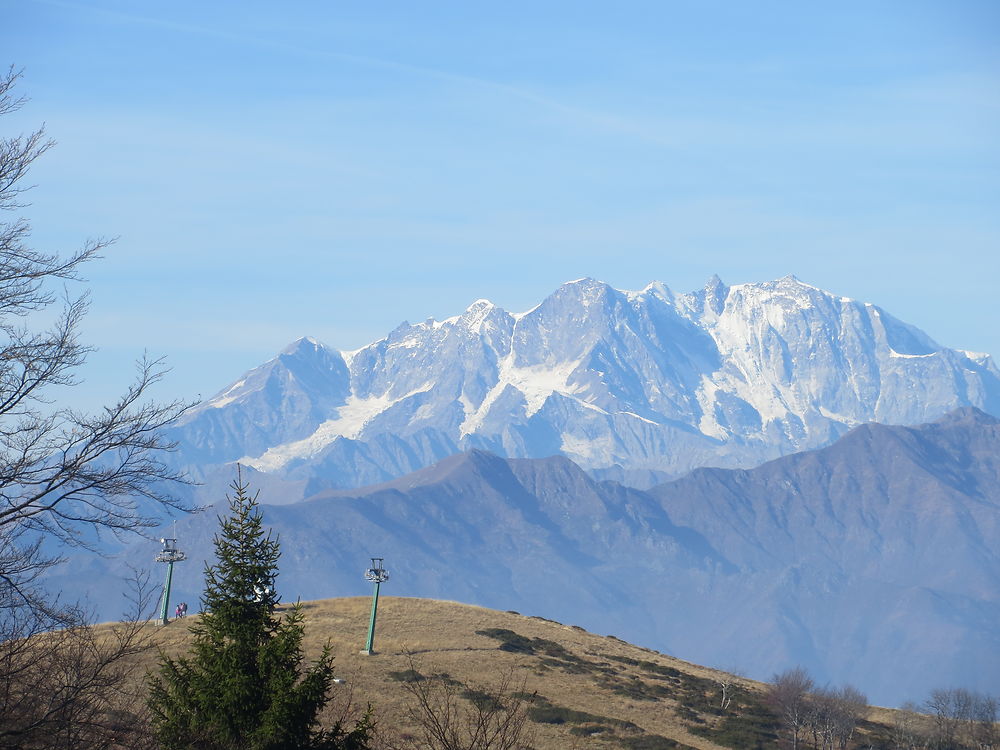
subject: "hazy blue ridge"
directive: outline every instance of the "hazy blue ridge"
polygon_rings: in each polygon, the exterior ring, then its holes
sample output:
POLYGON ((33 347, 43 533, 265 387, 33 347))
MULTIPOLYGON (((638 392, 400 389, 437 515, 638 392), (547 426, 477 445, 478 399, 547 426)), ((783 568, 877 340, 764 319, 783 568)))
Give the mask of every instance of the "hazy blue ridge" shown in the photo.
MULTIPOLYGON (((371 555, 383 556, 392 576, 383 593, 456 600, 547 617, 663 650, 692 661, 742 671, 758 679, 798 663, 809 668, 819 683, 852 682, 882 705, 923 698, 933 686, 958 685, 997 693, 1000 681, 1000 419, 966 407, 919 427, 863 425, 826 448, 786 456, 752 469, 701 469, 646 491, 597 480, 567 458, 507 459, 477 449, 457 454, 414 473, 363 489, 327 490, 304 501, 284 503, 281 484, 252 472, 250 482, 262 484, 266 518, 282 542, 280 589, 286 600, 368 594, 362 573, 371 555)), ((90 593, 102 613, 117 614, 125 564, 152 566, 156 543, 134 545, 117 558, 74 557, 51 583, 90 593)), ((174 600, 197 601, 202 570, 217 523, 210 511, 180 520, 175 528, 190 559, 176 568, 174 600)))

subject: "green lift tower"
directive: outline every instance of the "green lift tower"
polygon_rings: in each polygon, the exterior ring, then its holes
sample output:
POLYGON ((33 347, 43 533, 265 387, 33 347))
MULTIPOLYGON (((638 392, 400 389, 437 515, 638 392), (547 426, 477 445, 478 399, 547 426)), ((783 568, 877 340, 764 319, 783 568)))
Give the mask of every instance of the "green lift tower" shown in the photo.
POLYGON ((171 588, 173 567, 174 563, 186 560, 186 554, 177 548, 177 538, 160 538, 163 548, 160 553, 156 556, 155 561, 168 564, 158 621, 160 625, 168 625, 168 608, 171 588))
POLYGON ((365 579, 373 582, 373 594, 370 621, 367 639, 365 649, 359 653, 370 656, 373 652, 374 631, 375 631, 380 584, 388 580, 390 574, 382 566, 383 558, 372 558, 372 567, 365 572, 365 579))

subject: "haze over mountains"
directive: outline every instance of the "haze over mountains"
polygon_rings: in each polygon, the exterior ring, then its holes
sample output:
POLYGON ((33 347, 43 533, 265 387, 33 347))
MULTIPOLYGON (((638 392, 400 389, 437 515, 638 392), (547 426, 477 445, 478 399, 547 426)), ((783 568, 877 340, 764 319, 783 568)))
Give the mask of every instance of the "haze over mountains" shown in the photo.
POLYGON ((187 416, 176 431, 182 463, 199 468, 238 461, 277 477, 305 481, 306 491, 334 487, 355 487, 391 479, 463 450, 479 448, 510 457, 567 456, 595 475, 645 487, 700 466, 749 467, 790 452, 825 446, 854 426, 870 421, 914 425, 965 405, 1000 415, 1000 374, 990 356, 943 348, 927 336, 875 306, 843 298, 787 277, 777 281, 727 286, 714 277, 702 291, 677 295, 658 282, 638 292, 619 291, 591 278, 567 283, 527 313, 511 314, 483 299, 472 304, 463 314, 440 322, 404 323, 382 339, 354 352, 339 352, 307 337, 247 374, 187 416))
MULTIPOLYGON (((265 507, 265 519, 280 536, 283 551, 279 589, 287 599, 364 594, 362 571, 370 555, 384 556, 392 574, 386 593, 455 600, 547 617, 669 652, 695 662, 741 670, 758 679, 798 663, 810 669, 820 683, 851 681, 884 706, 924 698, 933 687, 956 685, 997 693, 1000 683, 1000 420, 973 409, 964 409, 919 427, 862 425, 828 448, 781 458, 751 470, 702 469, 646 492, 595 479, 564 457, 507 460, 475 449, 388 483, 359 490, 329 491, 305 502, 265 507)), ((191 558, 175 571, 176 600, 196 601, 204 556, 210 555, 215 513, 181 519, 176 530, 191 558)), ((86 580, 101 595, 115 588, 110 576, 125 573, 125 561, 151 560, 157 545, 136 545, 116 562, 92 559, 68 568, 66 581, 86 580)))
MULTIPOLYGON (((627 293, 589 279, 569 282, 528 313, 513 315, 481 299, 455 319, 401 325, 385 338, 355 352, 339 352, 304 338, 188 414, 172 433, 181 446, 174 460, 204 481, 196 499, 218 503, 241 461, 283 545, 281 592, 291 599, 362 594, 361 572, 372 554, 386 557, 392 594, 457 600, 553 618, 761 679, 797 663, 810 668, 820 683, 851 681, 881 704, 923 699, 932 687, 952 685, 1000 692, 1000 374, 990 357, 945 348, 873 305, 846 300, 788 277, 778 281, 731 286, 714 279, 700 292, 676 296, 660 283, 627 293)), ((154 557, 155 545, 139 544, 112 560, 75 556, 52 581, 67 590, 84 580, 101 611, 119 611, 120 575, 154 557)), ((217 520, 208 512, 179 520, 176 531, 192 560, 178 567, 176 600, 196 601, 217 520)))

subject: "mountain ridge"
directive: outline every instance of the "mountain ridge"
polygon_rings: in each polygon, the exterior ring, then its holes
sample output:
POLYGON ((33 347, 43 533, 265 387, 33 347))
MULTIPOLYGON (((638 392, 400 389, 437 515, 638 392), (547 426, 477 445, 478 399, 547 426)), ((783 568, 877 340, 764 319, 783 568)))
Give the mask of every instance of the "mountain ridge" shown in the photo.
POLYGON ((405 474, 465 449, 479 448, 511 458, 564 454, 595 475, 648 486, 700 466, 749 467, 788 453, 827 445, 852 427, 870 421, 906 424, 922 423, 959 406, 974 406, 1000 415, 1000 373, 990 357, 941 347, 928 336, 871 304, 839 297, 788 276, 774 281, 726 286, 716 276, 700 291, 677 295, 657 281, 638 291, 621 291, 588 277, 564 284, 528 312, 512 314, 486 300, 477 300, 457 317, 402 324, 381 339, 352 352, 338 352, 307 336, 189 413, 172 433, 181 446, 180 464, 199 467, 239 462, 290 480, 310 479, 312 488, 365 486, 405 474))

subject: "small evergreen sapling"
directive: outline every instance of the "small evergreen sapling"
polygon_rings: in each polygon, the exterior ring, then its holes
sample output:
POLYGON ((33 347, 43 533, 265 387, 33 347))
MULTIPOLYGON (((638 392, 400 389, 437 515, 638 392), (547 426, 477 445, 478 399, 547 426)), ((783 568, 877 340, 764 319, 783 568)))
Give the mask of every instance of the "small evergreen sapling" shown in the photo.
POLYGON ((279 554, 279 541, 264 531, 256 493, 251 496, 239 473, 229 500, 230 516, 220 519, 221 530, 214 540, 217 562, 206 567, 201 621, 190 628, 195 640, 188 655, 173 659, 162 654, 158 673, 149 675, 149 703, 156 735, 164 750, 292 750, 315 748, 365 750, 370 728, 367 715, 349 733, 338 723, 328 729, 321 728, 317 717, 327 701, 332 678, 332 658, 328 644, 318 659, 303 671, 303 615, 297 603, 281 618, 274 613, 279 599, 275 586, 279 554))

